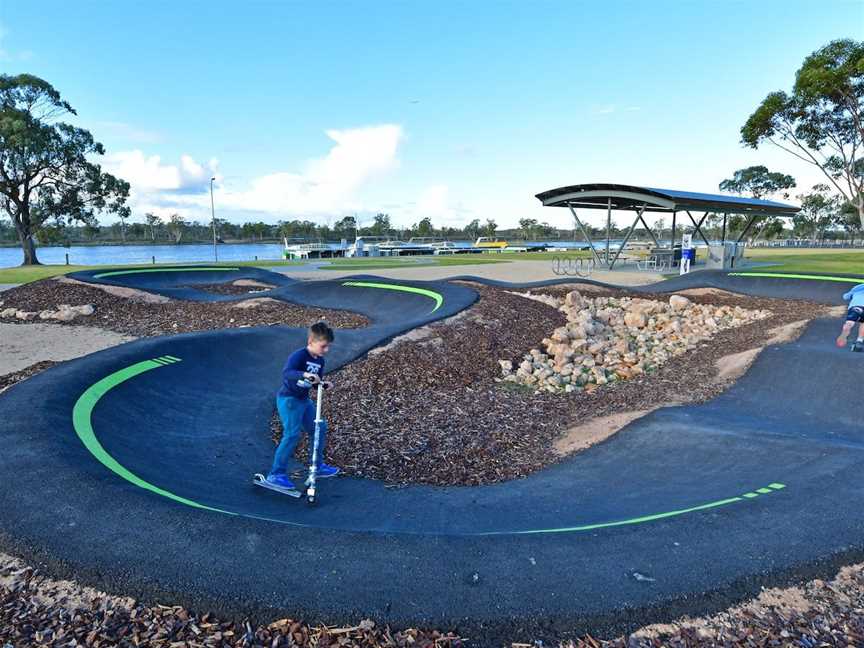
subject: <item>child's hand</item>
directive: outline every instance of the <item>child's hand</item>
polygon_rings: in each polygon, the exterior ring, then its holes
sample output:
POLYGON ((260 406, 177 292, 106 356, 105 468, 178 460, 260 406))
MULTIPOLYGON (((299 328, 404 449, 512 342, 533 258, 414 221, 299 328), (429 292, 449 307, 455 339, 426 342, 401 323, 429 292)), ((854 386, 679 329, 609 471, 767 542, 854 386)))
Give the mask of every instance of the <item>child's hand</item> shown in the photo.
POLYGON ((317 385, 321 381, 320 378, 317 374, 309 372, 303 374, 304 379, 309 382, 313 385, 317 385))

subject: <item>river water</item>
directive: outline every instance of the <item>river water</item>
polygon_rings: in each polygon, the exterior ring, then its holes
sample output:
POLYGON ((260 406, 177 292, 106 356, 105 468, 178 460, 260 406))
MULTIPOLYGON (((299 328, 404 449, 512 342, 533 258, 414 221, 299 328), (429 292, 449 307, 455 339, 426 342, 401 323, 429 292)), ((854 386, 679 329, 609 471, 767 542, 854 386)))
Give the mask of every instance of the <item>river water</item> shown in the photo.
MULTIPOLYGON (((214 247, 208 243, 187 245, 122 245, 51 247, 37 247, 37 257, 44 264, 64 264, 68 261, 71 265, 115 265, 152 263, 154 259, 156 263, 179 263, 214 262, 214 247)), ((229 261, 278 260, 282 258, 282 245, 275 243, 249 243, 245 244, 219 244, 218 249, 218 261, 229 261)), ((2 247, 0 251, 0 267, 10 267, 20 265, 24 259, 21 249, 2 247)), ((546 243, 553 248, 577 247, 585 246, 585 242, 565 241, 555 241, 546 243)), ((610 242, 610 250, 617 250, 622 241, 614 240, 610 242)), ((603 241, 595 241, 595 246, 602 250, 607 243, 603 241)), ((471 247, 470 243, 465 242, 464 247, 471 247)))
MULTIPOLYGON (((66 264, 66 254, 69 254, 69 263, 75 265, 115 265, 151 263, 154 256, 157 263, 214 262, 214 251, 212 245, 140 245, 45 247, 37 247, 37 257, 44 264, 66 264)), ((263 260, 277 260, 282 258, 282 244, 224 244, 218 246, 218 261, 252 261, 256 259, 263 260)), ((0 267, 9 267, 19 265, 23 262, 23 254, 20 248, 0 248, 0 267)))

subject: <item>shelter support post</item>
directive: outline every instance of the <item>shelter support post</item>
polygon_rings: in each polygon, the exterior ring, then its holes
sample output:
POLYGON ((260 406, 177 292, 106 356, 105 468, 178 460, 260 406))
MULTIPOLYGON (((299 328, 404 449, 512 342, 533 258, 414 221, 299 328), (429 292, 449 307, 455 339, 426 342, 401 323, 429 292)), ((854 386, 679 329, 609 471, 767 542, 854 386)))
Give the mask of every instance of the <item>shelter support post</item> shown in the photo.
POLYGON ((602 263, 602 260, 597 252, 590 234, 579 218, 571 203, 566 203, 571 212, 576 223, 580 228, 588 243, 595 259, 598 263, 602 263))
POLYGON ((642 215, 646 207, 643 203, 637 214, 620 247, 609 265, 609 270, 613 269, 615 264, 620 256, 633 233, 637 225, 642 219, 642 215))
MULTIPOLYGON (((640 210, 638 218, 642 223, 649 235, 652 239, 656 247, 660 247, 660 243, 655 235, 644 219, 644 215, 643 217, 642 212, 640 210)), ((644 212, 644 205, 643 210, 644 212)))
POLYGON ((724 245, 726 241, 726 238, 728 213, 729 212, 724 212, 723 219, 722 234, 722 238, 721 240, 724 245))
POLYGON ((671 236, 671 240, 670 249, 674 250, 675 243, 676 237, 676 223, 677 211, 673 209, 672 215, 671 236))
POLYGON ((702 218, 697 223, 692 215, 688 209, 686 213, 687 213, 697 232, 705 243, 706 247, 710 245, 707 238, 702 231, 701 227, 707 216, 709 212, 704 212, 702 218))
POLYGON ((610 251, 611 233, 611 210, 612 200, 610 196, 607 201, 607 214, 606 243, 605 258, 608 265, 609 262, 610 251))
POLYGON ((738 238, 736 244, 741 242, 747 234, 758 217, 758 216, 754 215, 750 217, 750 218, 741 234, 738 238))

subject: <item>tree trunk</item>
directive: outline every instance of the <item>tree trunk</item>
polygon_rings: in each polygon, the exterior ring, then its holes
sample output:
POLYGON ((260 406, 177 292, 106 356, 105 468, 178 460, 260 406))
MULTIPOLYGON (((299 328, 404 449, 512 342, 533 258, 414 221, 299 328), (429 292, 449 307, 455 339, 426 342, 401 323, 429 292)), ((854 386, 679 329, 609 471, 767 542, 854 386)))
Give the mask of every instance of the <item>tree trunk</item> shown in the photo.
POLYGON ((860 194, 857 201, 857 209, 861 228, 864 229, 864 198, 860 194))
POLYGON ((33 265, 41 265, 37 258, 35 246, 32 235, 29 214, 29 207, 25 206, 21 206, 17 217, 12 216, 24 256, 22 265, 26 266, 33 265))

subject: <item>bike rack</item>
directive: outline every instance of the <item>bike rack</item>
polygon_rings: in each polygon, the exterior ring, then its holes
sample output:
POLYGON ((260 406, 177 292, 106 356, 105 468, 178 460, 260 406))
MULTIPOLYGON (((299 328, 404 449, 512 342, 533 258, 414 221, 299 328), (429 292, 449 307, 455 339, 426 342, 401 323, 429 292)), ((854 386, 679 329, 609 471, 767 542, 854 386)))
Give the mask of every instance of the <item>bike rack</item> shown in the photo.
POLYGON ((586 278, 590 277, 596 264, 595 259, 571 259, 554 256, 552 260, 552 269, 554 274, 558 276, 574 276, 582 278, 586 278))

